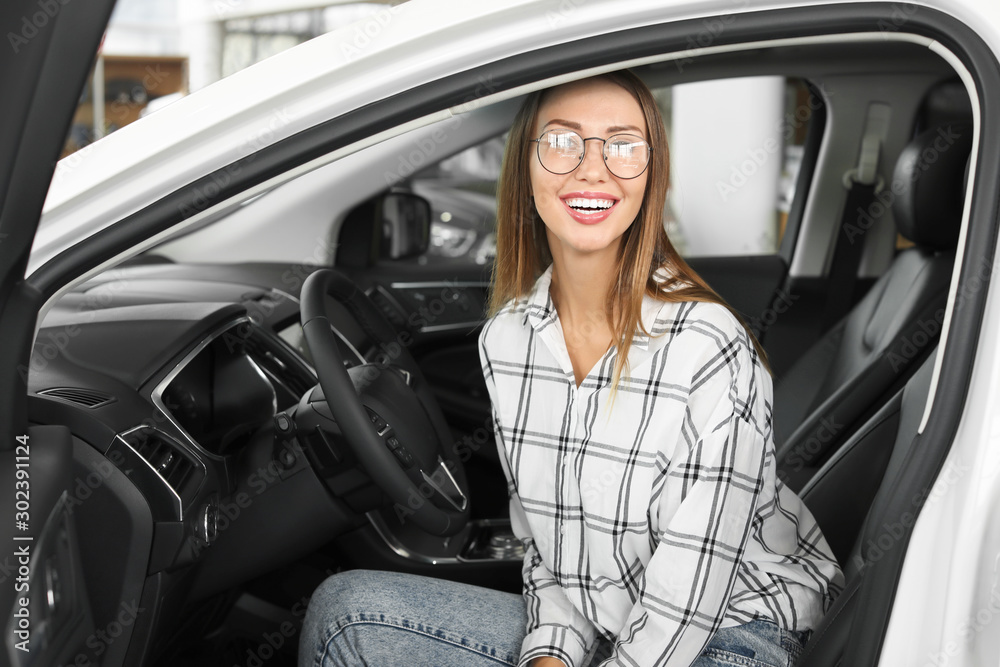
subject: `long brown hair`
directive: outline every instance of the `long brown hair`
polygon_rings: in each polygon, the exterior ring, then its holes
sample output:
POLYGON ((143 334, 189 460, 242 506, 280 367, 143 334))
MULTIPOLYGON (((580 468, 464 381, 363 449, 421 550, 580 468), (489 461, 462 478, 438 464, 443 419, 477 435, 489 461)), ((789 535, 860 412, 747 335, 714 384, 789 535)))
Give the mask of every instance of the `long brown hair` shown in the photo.
MULTIPOLYGON (((607 296, 606 311, 614 345, 618 352, 611 388, 613 396, 623 372, 628 375, 627 357, 634 333, 638 330, 649 336, 641 320, 641 308, 644 294, 665 302, 700 302, 717 303, 727 308, 744 327, 765 368, 770 372, 765 352, 741 316, 690 267, 674 248, 665 231, 663 214, 669 182, 669 150, 662 117, 650 90, 634 73, 624 70, 594 77, 613 82, 632 94, 642 109, 648 131, 648 140, 652 148, 644 197, 636 218, 623 234, 615 269, 615 277, 607 296), (662 284, 652 276, 660 267, 666 267, 669 277, 662 284)), ((493 317, 511 300, 526 297, 539 276, 552 260, 543 222, 535 209, 531 188, 529 166, 534 153, 531 146, 538 111, 546 89, 528 95, 516 115, 509 133, 498 184, 497 199, 496 252, 487 316, 493 317)))

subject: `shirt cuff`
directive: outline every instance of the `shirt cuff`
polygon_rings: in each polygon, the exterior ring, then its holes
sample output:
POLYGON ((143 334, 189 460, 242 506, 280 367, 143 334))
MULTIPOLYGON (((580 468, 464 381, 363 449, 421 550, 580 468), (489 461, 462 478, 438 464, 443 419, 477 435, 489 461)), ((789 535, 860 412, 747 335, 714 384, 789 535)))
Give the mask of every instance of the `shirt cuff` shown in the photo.
POLYGON ((532 659, 547 656, 555 657, 563 661, 569 667, 584 667, 584 660, 589 649, 583 642, 583 638, 576 632, 568 627, 555 625, 546 625, 538 628, 527 635, 523 640, 518 667, 525 667, 532 659))

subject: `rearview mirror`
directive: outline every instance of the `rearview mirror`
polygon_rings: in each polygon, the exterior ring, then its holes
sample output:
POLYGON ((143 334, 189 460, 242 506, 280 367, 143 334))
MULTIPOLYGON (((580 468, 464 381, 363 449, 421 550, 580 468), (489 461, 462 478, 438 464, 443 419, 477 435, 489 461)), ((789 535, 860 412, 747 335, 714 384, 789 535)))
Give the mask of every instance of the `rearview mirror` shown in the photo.
POLYGON ((401 259, 423 255, 429 249, 431 210, 428 200, 411 193, 391 192, 382 196, 376 205, 376 219, 380 225, 379 256, 384 259, 401 259))

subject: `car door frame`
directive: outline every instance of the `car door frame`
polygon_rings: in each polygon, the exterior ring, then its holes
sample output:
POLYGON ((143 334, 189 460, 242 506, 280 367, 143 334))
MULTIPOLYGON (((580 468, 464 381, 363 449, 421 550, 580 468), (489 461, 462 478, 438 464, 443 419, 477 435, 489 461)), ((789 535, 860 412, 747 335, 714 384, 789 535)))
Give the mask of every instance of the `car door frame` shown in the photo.
MULTIPOLYGON (((0 24, 7 41, 0 62, 0 79, 6 83, 0 103, 0 221, 0 341, 0 441, 0 514, 5 548, 0 551, 0 566, 3 572, 0 602, 5 628, 8 616, 33 610, 46 591, 37 589, 36 569, 58 549, 45 536, 59 527, 67 532, 71 550, 77 547, 72 518, 65 511, 64 496, 71 487, 73 459, 70 429, 59 425, 31 429, 27 420, 27 381, 37 313, 45 300, 23 277, 50 183, 90 68, 96 58, 115 0, 97 0, 87 3, 64 0, 9 0, 0 6, 0 24)), ((45 659, 54 659, 74 647, 65 633, 31 641, 33 627, 29 623, 23 634, 5 637, 11 659, 44 650, 37 642, 50 642, 45 659)), ((57 627, 71 634, 79 645, 94 627, 88 613, 57 627)), ((68 574, 65 593, 75 600, 84 596, 73 587, 83 586, 82 571, 74 564, 67 565, 64 551, 61 573, 68 574)), ((78 611, 82 605, 63 606, 78 611)))
POLYGON ((82 90, 102 40, 115 0, 96 0, 87 4, 65 0, 8 0, 0 9, 0 25, 15 27, 5 31, 10 51, 0 61, 4 81, 10 82, 0 106, 5 121, 0 127, 0 302, 0 339, 8 343, 0 348, 0 451, 12 449, 13 436, 26 428, 26 380, 25 375, 35 319, 31 312, 38 309, 40 295, 24 281, 25 268, 50 182, 82 90))

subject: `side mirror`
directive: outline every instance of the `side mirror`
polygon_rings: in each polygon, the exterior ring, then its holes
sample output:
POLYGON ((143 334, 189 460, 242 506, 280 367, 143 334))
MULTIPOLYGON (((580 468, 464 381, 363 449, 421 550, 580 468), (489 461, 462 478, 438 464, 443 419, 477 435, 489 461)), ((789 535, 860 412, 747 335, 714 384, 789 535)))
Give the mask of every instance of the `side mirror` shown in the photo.
POLYGON ((380 225, 379 256, 383 259, 402 259, 422 255, 428 250, 430 238, 431 208, 429 202, 422 197, 411 193, 391 192, 383 195, 377 200, 376 211, 376 223, 380 225))

